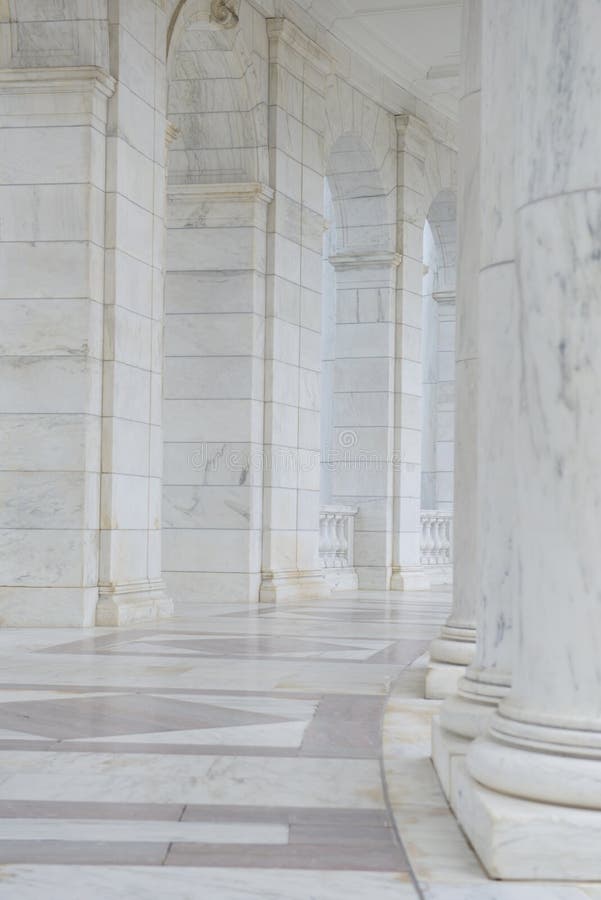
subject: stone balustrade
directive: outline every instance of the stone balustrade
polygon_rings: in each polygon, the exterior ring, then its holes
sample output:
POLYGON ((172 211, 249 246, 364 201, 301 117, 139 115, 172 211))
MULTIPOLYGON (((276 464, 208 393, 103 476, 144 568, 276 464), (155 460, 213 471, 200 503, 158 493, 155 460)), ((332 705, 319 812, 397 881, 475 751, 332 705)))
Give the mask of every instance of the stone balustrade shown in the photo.
POLYGON ((353 590, 357 588, 358 581, 353 562, 354 556, 354 521, 358 511, 357 508, 340 505, 327 505, 320 508, 320 534, 319 553, 326 580, 332 590, 353 590))
POLYGON ((452 579, 453 552, 452 547, 452 513, 448 511, 422 510, 421 515, 421 540, 420 555, 421 565, 427 568, 429 579, 432 584, 450 583, 452 579))

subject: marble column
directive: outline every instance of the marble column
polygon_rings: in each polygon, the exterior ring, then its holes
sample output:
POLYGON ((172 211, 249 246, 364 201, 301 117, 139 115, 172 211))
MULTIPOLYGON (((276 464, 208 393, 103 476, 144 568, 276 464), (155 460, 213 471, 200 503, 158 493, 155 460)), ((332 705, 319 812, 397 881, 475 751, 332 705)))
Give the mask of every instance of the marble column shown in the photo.
POLYGON ((266 296, 264 473, 263 508, 263 571, 260 600, 275 601, 286 598, 327 596, 329 592, 319 561, 321 304, 323 242, 325 83, 331 61, 323 50, 290 21, 276 17, 267 21, 269 41, 269 94, 271 187, 275 190, 268 217, 266 296))
POLYGON ((480 486, 477 507, 478 560, 477 631, 475 658, 458 684, 457 693, 447 699, 433 728, 433 753, 438 774, 454 805, 452 775, 454 757, 464 755, 471 741, 483 733, 499 701, 507 694, 511 683, 512 631, 513 608, 516 592, 516 422, 519 386, 516 375, 518 338, 517 293, 515 273, 514 170, 515 66, 507 63, 515 59, 512 0, 483 1, 481 143, 480 264, 478 312, 478 345, 479 355, 477 468, 480 486))
MULTIPOLYGON (((601 521, 601 457, 599 450, 601 359, 601 156, 601 120, 597 113, 601 68, 598 49, 601 38, 600 3, 531 0, 527 3, 508 2, 511 29, 519 38, 516 69, 517 103, 515 222, 519 328, 516 353, 521 394, 516 433, 517 476, 516 587, 512 688, 491 718, 486 735, 472 743, 465 762, 457 768, 456 809, 462 825, 489 873, 498 879, 601 880, 601 607, 599 602, 601 521)), ((496 16, 485 17, 485 32, 494 27, 491 44, 500 36, 496 16)))
POLYGON ((431 661, 426 680, 426 698, 439 699, 453 694, 460 678, 473 659, 476 633, 475 622, 478 587, 476 566, 478 473, 477 463, 478 399, 478 291, 480 222, 480 108, 481 0, 466 0, 463 7, 462 28, 462 94, 459 105, 458 155, 458 250, 456 316, 455 439, 454 472, 454 545, 453 604, 450 617, 430 649, 431 661))
POLYGON ((423 231, 425 223, 425 162, 430 134, 425 123, 414 115, 398 115, 396 119, 398 141, 397 152, 397 246, 402 259, 397 271, 396 321, 396 354, 394 431, 393 534, 391 590, 424 590, 430 585, 421 565, 421 414, 422 378, 421 343, 423 271, 423 231))
POLYGON ((361 589, 389 589, 392 566, 393 467, 394 435, 395 312, 396 278, 400 257, 394 252, 357 252, 332 256, 329 260, 336 272, 336 321, 331 475, 332 501, 358 507, 354 536, 354 562, 361 589))

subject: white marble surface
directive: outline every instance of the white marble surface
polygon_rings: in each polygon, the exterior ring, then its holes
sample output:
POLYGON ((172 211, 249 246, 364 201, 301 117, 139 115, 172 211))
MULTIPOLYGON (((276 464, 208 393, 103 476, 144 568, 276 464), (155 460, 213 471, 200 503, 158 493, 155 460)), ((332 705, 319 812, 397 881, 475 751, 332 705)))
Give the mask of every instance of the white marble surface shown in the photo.
POLYGON ((35 820, 11 818, 0 820, 0 840, 96 842, 100 841, 121 842, 131 841, 133 836, 139 842, 164 843, 174 841, 180 843, 284 844, 288 842, 289 828, 282 825, 256 825, 247 823, 191 822, 168 823, 148 821, 134 823, 115 820, 92 821, 72 819, 65 821, 39 818, 35 820))
POLYGON ((3 868, 4 880, 0 885, 0 895, 13 900, 38 900, 41 890, 48 896, 60 896, 66 900, 80 900, 83 891, 89 900, 106 900, 107 896, 121 900, 140 900, 158 889, 165 900, 201 900, 212 897, 224 900, 303 900, 313 896, 323 900, 359 900, 374 892, 383 900, 417 900, 415 889, 407 876, 385 873, 288 871, 213 869, 198 870, 174 867, 150 870, 143 867, 119 867, 9 866, 3 868))
MULTIPOLYGON (((532 802, 517 815, 512 798, 485 789, 463 776, 463 803, 472 805, 471 820, 477 806, 478 818, 470 839, 479 853, 487 847, 488 860, 502 861, 512 880, 506 883, 489 879, 449 807, 430 758, 431 719, 440 711, 440 702, 422 700, 427 660, 421 659, 405 670, 395 686, 386 708, 383 734, 384 764, 388 795, 399 831, 423 896, 429 900, 582 900, 601 896, 601 887, 570 874, 582 869, 583 859, 565 850, 568 845, 576 850, 575 838, 578 826, 590 835, 586 842, 589 848, 598 842, 595 829, 597 813, 573 810, 562 812, 561 807, 532 802), (553 835, 553 851, 559 862, 553 881, 542 882, 542 872, 534 861, 540 852, 542 834, 553 835), (566 829, 566 816, 570 816, 575 830, 566 829), (478 797, 479 793, 487 796, 484 804, 478 797), (487 846, 491 833, 494 840, 487 846)), ((503 874, 493 867, 495 878, 503 874)), ((460 809, 461 816, 466 816, 466 809, 460 809)))

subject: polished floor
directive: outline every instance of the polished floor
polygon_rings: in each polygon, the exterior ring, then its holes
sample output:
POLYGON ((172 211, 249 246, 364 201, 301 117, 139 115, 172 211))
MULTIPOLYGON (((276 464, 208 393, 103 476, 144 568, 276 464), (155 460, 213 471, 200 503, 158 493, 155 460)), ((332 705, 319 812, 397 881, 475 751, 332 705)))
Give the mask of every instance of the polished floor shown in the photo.
POLYGON ((601 897, 594 887, 496 885, 486 879, 447 807, 428 758, 430 720, 439 705, 423 700, 424 653, 449 611, 450 593, 338 595, 331 600, 249 608, 229 605, 179 608, 177 618, 142 628, 79 630, 16 629, 0 631, 0 898, 14 900, 91 900, 155 898, 170 900, 478 900, 579 900, 601 897))

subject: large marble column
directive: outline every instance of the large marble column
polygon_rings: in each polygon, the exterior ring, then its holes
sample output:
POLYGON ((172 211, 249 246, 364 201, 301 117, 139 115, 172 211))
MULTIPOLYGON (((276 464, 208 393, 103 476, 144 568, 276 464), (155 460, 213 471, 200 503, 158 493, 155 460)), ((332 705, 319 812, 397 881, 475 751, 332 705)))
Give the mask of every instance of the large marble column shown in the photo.
POLYGON ((480 131, 480 102, 481 0, 465 0, 462 21, 462 95, 459 106, 458 156, 458 256, 456 318, 456 372, 454 486, 454 564, 452 612, 439 637, 430 646, 431 661, 426 680, 426 697, 440 698, 453 694, 459 679, 473 658, 475 641, 475 614, 478 589, 476 572, 477 504, 478 479, 477 458, 478 338, 477 334, 478 316, 480 149, 478 136, 480 131))
POLYGON ((473 565, 478 574, 476 656, 459 683, 457 693, 447 699, 433 728, 433 756, 442 783, 454 804, 452 779, 453 757, 464 755, 471 741, 484 732, 492 712, 510 688, 513 607, 516 589, 516 490, 515 425, 518 398, 517 359, 517 307, 514 250, 514 155, 515 67, 507 63, 515 58, 515 34, 513 29, 512 0, 483 0, 481 140, 480 265, 477 332, 479 356, 477 465, 480 488, 477 505, 478 556, 473 565))
MULTIPOLYGON (((601 156, 601 121, 597 111, 601 71, 598 49, 601 38, 601 3, 531 0, 508 3, 512 30, 521 37, 517 55, 516 216, 518 322, 516 360, 521 389, 516 438, 517 470, 516 590, 513 680, 511 691, 492 716, 486 736, 474 742, 457 774, 456 807, 461 823, 491 876, 500 878, 597 880, 601 878, 601 609, 598 586, 601 581, 601 455, 599 451, 601 408, 601 156)), ((484 30, 493 29, 491 44, 499 39, 497 18, 486 17, 484 30)))

